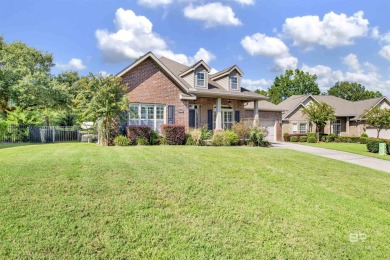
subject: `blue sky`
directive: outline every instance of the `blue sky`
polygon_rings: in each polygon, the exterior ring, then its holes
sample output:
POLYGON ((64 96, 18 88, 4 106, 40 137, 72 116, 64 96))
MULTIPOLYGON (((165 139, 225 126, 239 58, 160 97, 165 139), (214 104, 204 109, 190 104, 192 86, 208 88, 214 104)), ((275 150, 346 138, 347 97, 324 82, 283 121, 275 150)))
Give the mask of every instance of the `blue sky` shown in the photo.
POLYGON ((215 71, 236 64, 244 71, 244 85, 252 89, 260 88, 267 89, 272 83, 275 77, 281 74, 287 68, 298 68, 318 75, 318 81, 321 89, 325 90, 339 80, 346 80, 360 83, 373 90, 378 90, 390 97, 390 23, 387 22, 390 9, 390 1, 382 0, 367 1, 363 0, 318 0, 314 1, 292 0, 222 0, 216 1, 186 0, 30 0, 2 0, 0 11, 0 32, 7 42, 20 40, 31 46, 52 53, 56 64, 55 73, 65 70, 78 70, 82 75, 92 72, 117 73, 135 59, 149 50, 158 55, 163 55, 190 65, 198 59, 204 59, 215 71))

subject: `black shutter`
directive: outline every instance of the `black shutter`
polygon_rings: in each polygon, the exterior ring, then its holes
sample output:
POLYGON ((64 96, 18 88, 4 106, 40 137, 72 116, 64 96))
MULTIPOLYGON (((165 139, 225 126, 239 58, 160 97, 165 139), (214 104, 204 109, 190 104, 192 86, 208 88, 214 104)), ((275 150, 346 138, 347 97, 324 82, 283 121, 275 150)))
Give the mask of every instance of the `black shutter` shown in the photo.
POLYGON ((195 128, 195 111, 194 109, 190 109, 189 112, 189 127, 191 128, 195 128))
POLYGON ((208 110, 208 130, 212 130, 213 128, 213 110, 208 110))
POLYGON ((235 111, 235 122, 240 122, 240 111, 235 111))
POLYGON ((175 124, 175 106, 171 105, 168 105, 168 124, 175 124))

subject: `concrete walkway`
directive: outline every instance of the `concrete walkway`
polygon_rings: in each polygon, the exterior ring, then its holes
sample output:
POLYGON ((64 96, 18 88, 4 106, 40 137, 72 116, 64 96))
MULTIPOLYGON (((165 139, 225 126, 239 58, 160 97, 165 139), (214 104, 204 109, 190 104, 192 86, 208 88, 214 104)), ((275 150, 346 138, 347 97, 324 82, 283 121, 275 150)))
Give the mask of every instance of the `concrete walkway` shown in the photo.
POLYGON ((390 173, 390 161, 383 160, 365 156, 346 152, 339 151, 323 148, 309 146, 290 143, 288 142, 273 142, 272 146, 276 148, 281 148, 294 150, 312 154, 321 156, 358 165, 363 166, 374 169, 384 171, 390 173))

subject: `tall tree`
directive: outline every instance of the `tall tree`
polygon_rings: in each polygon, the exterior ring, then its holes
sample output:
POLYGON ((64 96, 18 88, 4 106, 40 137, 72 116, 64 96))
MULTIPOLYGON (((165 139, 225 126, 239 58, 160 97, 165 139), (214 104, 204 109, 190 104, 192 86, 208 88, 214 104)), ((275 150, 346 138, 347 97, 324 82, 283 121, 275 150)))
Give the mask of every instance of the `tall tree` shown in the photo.
POLYGON ((311 102, 308 106, 303 109, 303 114, 306 115, 309 121, 316 124, 317 140, 318 142, 319 138, 319 136, 320 130, 324 128, 327 122, 331 120, 336 118, 334 114, 335 112, 333 108, 328 104, 324 102, 319 103, 315 102, 311 102))
POLYGON ((281 102, 289 97, 293 95, 306 95, 311 94, 318 95, 320 94, 320 90, 316 82, 317 76, 309 74, 308 72, 304 72, 298 69, 293 70, 286 70, 284 74, 276 77, 273 84, 268 91, 268 95, 272 103, 277 104, 281 102))
MULTIPOLYGON (((60 83, 50 75, 50 71, 53 66, 53 59, 51 54, 42 52, 21 42, 15 42, 7 44, 1 36, 0 39, 0 110, 5 116, 16 107, 23 109, 46 110, 71 102, 65 85, 60 83)), ((48 116, 46 120, 48 125, 48 116)))
POLYGON ((128 100, 126 94, 127 90, 127 86, 121 83, 121 78, 111 75, 107 77, 103 77, 102 75, 96 75, 90 74, 90 75, 79 80, 77 83, 79 91, 74 101, 75 104, 81 116, 85 120, 91 120, 95 122, 99 120, 100 124, 99 130, 100 134, 100 142, 104 145, 109 145, 113 138, 113 128, 117 127, 116 123, 121 113, 128 110, 128 100))
POLYGON ((377 138, 379 138, 380 132, 383 128, 384 129, 390 128, 390 109, 382 109, 378 107, 375 107, 370 110, 366 113, 364 117, 366 118, 366 123, 372 127, 375 127, 377 130, 377 138))
POLYGON ((336 82, 334 86, 330 88, 327 92, 328 95, 330 95, 342 98, 347 100, 354 101, 362 100, 366 99, 379 97, 383 96, 381 92, 377 91, 372 91, 366 90, 364 86, 358 83, 353 83, 345 81, 340 81, 342 82, 336 82))
POLYGON ((254 92, 264 96, 268 96, 268 92, 266 90, 258 89, 254 91, 254 92))

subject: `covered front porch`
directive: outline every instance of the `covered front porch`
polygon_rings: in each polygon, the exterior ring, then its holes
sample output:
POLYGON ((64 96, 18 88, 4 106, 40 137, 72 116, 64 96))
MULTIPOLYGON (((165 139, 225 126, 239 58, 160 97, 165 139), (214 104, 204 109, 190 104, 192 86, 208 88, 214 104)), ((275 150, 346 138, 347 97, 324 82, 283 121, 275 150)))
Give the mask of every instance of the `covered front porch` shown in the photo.
POLYGON ((202 96, 198 97, 188 100, 188 121, 189 128, 198 128, 206 125, 209 130, 221 130, 230 129, 233 125, 234 122, 238 122, 244 120, 251 120, 253 125, 257 125, 259 120, 258 107, 258 100, 244 100, 231 98, 202 96), (254 102, 256 108, 249 118, 245 110, 245 105, 249 102, 254 102))

